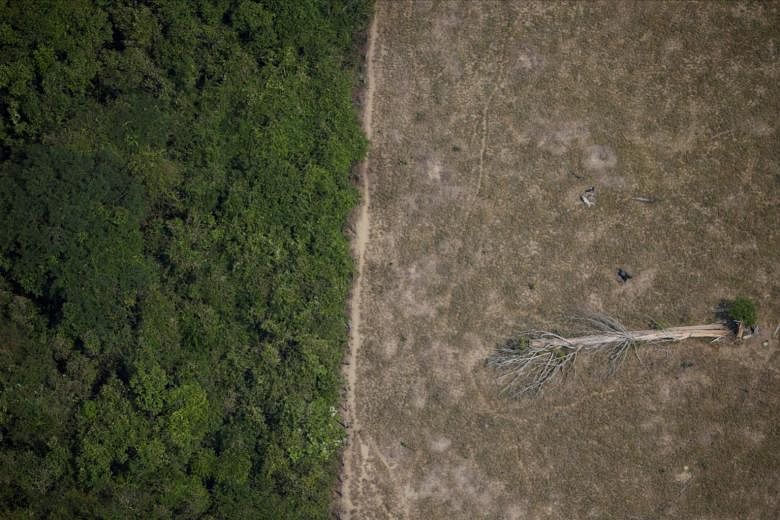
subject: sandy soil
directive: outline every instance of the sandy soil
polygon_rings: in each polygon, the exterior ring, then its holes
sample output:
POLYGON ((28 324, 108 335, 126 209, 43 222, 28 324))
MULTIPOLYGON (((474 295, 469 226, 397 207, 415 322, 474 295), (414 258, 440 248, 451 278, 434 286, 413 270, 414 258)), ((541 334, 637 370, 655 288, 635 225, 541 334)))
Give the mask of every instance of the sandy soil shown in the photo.
POLYGON ((778 4, 439 2, 378 1, 370 46, 366 121, 371 143, 355 245, 359 271, 353 297, 349 404, 351 427, 345 462, 342 517, 357 519, 394 518, 641 519, 769 519, 780 509, 780 347, 772 333, 780 322, 780 196, 778 4), (609 379, 587 363, 564 385, 533 401, 501 399, 484 361, 494 347, 527 326, 565 329, 570 310, 608 312, 631 327, 646 328, 650 319, 676 325, 710 322, 719 300, 743 294, 759 303, 761 334, 738 346, 692 342, 644 351, 609 379), (587 209, 578 197, 587 186, 595 186, 596 206, 587 209), (635 275, 628 283, 619 284, 614 273, 619 266, 635 275))
MULTIPOLYGON (((361 203, 354 225, 354 235, 352 239, 353 254, 356 259, 356 272, 351 296, 349 349, 346 367, 347 392, 346 399, 346 420, 349 425, 347 443, 348 448, 343 454, 342 484, 340 493, 343 510, 349 512, 356 508, 352 501, 352 484, 354 477, 353 463, 355 450, 362 453, 367 449, 361 439, 357 434, 360 430, 360 418, 356 413, 357 361, 363 340, 361 329, 361 300, 364 275, 365 253, 368 242, 370 221, 369 215, 370 199, 370 183, 367 173, 370 157, 370 152, 359 168, 361 187, 361 203)), ((368 140, 372 140, 372 114, 375 83, 373 70, 374 46, 377 36, 378 16, 374 16, 369 30, 366 56, 365 79, 366 84, 362 115, 363 130, 368 140)))

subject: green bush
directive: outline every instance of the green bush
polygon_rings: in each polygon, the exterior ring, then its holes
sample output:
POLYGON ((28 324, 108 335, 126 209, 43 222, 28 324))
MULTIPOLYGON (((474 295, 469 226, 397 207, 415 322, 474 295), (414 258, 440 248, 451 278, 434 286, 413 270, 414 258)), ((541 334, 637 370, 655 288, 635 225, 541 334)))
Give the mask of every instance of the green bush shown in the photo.
POLYGON ((732 320, 743 323, 746 326, 754 326, 757 322, 757 310, 755 304, 749 299, 742 297, 737 297, 729 306, 729 315, 732 320))

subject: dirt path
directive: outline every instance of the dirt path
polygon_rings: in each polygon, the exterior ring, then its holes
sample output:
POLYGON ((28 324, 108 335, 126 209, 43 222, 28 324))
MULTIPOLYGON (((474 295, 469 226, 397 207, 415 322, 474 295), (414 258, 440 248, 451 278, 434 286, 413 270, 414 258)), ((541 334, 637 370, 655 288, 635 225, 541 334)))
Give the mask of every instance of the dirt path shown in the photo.
MULTIPOLYGON (((342 479, 342 509, 349 519, 354 508, 352 500, 351 489, 355 476, 355 462, 357 443, 361 443, 360 450, 365 450, 359 438, 359 424, 355 406, 355 390, 357 382, 357 361, 362 341, 361 326, 361 297, 365 259, 365 252, 369 237, 369 225, 370 187, 367 173, 370 156, 370 151, 360 167, 360 175, 362 183, 361 204, 355 230, 353 245, 357 263, 357 269, 350 308, 350 330, 347 378, 347 417, 349 426, 347 447, 344 453, 344 461, 342 479)), ((372 139, 372 115, 374 91, 374 79, 373 66, 374 48, 377 32, 377 14, 375 10, 369 32, 366 59, 366 91, 362 117, 363 129, 368 141, 372 139)))

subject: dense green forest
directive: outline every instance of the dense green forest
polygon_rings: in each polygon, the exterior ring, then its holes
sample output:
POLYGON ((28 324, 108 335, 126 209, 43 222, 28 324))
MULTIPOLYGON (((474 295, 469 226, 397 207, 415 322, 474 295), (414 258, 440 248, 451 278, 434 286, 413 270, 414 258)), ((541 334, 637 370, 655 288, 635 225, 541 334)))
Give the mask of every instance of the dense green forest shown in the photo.
POLYGON ((34 0, 0 0, 0 503, 2 518, 322 518, 328 515, 343 433, 336 414, 341 382, 339 366, 346 340, 345 303, 353 271, 343 227, 358 196, 350 181, 351 166, 362 157, 366 146, 351 99, 358 53, 356 42, 370 15, 367 0, 34 0))

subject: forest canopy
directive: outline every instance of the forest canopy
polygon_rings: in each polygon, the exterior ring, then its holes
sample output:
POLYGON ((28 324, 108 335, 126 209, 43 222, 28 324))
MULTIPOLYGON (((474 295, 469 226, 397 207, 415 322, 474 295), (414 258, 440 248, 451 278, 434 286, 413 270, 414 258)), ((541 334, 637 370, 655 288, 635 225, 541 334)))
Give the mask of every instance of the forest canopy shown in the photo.
POLYGON ((343 433, 336 412, 341 384, 339 366, 346 340, 345 303, 353 270, 343 226, 358 196, 350 181, 351 166, 363 156, 366 147, 353 104, 357 37, 365 28, 369 11, 366 0, 156 0, 136 1, 78 0, 0 1, 0 465, 0 516, 11 518, 327 518, 343 433))

